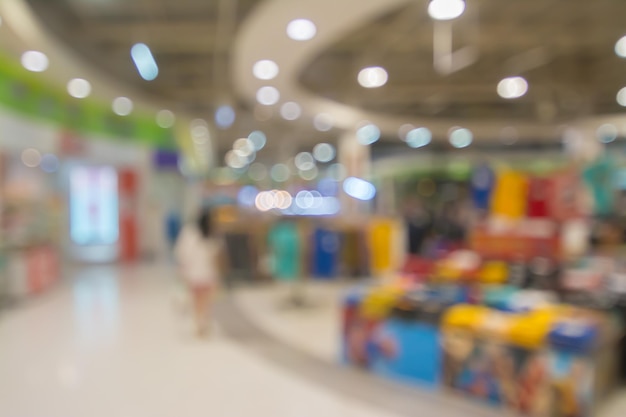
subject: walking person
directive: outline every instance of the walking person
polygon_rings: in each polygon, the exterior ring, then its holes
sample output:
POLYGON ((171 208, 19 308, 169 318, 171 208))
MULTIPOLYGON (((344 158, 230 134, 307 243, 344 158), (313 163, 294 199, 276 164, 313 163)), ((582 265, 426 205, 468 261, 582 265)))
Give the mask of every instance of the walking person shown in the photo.
POLYGON ((181 275, 188 287, 192 299, 196 330, 199 337, 208 335, 210 319, 209 315, 212 299, 219 284, 224 268, 225 253, 222 240, 215 232, 210 210, 206 209, 201 212, 195 223, 191 223, 185 226, 178 237, 174 251, 175 256, 181 275))

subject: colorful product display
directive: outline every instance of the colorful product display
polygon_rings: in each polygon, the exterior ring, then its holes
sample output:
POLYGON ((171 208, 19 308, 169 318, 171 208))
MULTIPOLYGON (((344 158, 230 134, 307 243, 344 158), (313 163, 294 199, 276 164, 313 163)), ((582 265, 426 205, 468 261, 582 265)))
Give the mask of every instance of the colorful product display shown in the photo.
POLYGON ((597 311, 560 303, 558 292, 541 289, 525 289, 507 284, 512 265, 499 261, 482 261, 478 255, 465 251, 437 261, 425 281, 413 275, 403 275, 391 284, 362 287, 345 298, 343 359, 377 374, 432 389, 449 389, 492 405, 526 415, 543 417, 592 416, 596 402, 614 387, 618 370, 615 346, 622 331, 609 310, 597 311))

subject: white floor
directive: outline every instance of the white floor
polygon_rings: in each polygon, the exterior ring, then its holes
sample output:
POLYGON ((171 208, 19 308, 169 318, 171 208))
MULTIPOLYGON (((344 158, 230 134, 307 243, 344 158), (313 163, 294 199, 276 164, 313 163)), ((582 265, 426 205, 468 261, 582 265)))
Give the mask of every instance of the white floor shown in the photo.
POLYGON ((221 336, 218 329, 208 341, 196 341, 191 335, 188 319, 176 309, 172 300, 174 292, 168 270, 158 267, 120 269, 104 267, 81 271, 74 283, 0 317, 0 417, 90 417, 281 416, 393 417, 388 413, 336 395, 323 387, 315 385, 267 362, 241 346, 221 336))
POLYGON ((303 292, 307 307, 303 308, 290 308, 286 305, 290 295, 290 288, 282 286, 267 286, 252 288, 243 288, 236 293, 234 299, 239 309, 252 321, 259 327, 283 343, 321 359, 332 362, 337 362, 338 356, 338 342, 341 330, 341 312, 340 307, 341 293, 349 286, 343 283, 312 281, 307 283, 303 292))
MULTIPOLYGON (((205 416, 228 417, 247 416, 308 417, 394 417, 391 413, 339 395, 324 387, 263 359, 251 350, 223 336, 217 326, 209 340, 199 341, 192 336, 190 320, 178 307, 172 270, 159 265, 119 269, 111 267, 92 268, 79 271, 70 283, 34 301, 0 316, 0 417, 188 417, 205 416)), ((339 326, 337 301, 342 285, 314 284, 309 287, 308 298, 316 307, 302 310, 286 310, 278 307, 285 296, 284 289, 271 287, 241 290, 236 294, 235 301, 250 319, 282 342, 322 359, 334 361, 339 326)), ((624 417, 626 408, 626 395, 619 395, 605 407, 601 417, 624 417)))

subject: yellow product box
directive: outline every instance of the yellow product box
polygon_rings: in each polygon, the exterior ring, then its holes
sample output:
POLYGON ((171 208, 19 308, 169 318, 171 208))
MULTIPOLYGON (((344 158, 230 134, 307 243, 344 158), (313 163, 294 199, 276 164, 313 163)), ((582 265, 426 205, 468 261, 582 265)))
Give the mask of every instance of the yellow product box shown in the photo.
POLYGON ((381 287, 374 290, 363 299, 360 308, 360 314, 364 317, 370 319, 381 319, 386 317, 397 301, 405 292, 400 288, 392 286, 384 286, 386 287, 381 287))
POLYGON ((551 330, 553 325, 559 316, 555 310, 547 309, 542 309, 530 313, 519 315, 513 320, 508 333, 507 338, 510 343, 523 348, 532 349, 540 349, 544 344, 547 337, 551 330))
POLYGON ((502 284, 506 283, 508 276, 508 267, 505 262, 495 261, 490 262, 486 262, 482 267, 478 273, 478 279, 481 283, 488 284, 502 284))
POLYGON ((475 331, 483 321, 486 315, 490 312, 489 308, 483 306, 462 304, 451 307, 444 315, 442 321, 443 327, 465 329, 471 331, 475 331))

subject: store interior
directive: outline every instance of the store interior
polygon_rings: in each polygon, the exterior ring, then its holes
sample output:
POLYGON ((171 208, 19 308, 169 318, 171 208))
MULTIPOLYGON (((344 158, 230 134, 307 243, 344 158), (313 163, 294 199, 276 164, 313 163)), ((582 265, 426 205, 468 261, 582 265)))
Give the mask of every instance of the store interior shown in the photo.
POLYGON ((0 0, 0 416, 239 416, 264 415, 401 417, 421 412, 444 416, 617 417, 626 414, 626 121, 626 3, 619 0, 365 0, 124 0, 0 0), (195 240, 181 245, 193 230, 195 240))

